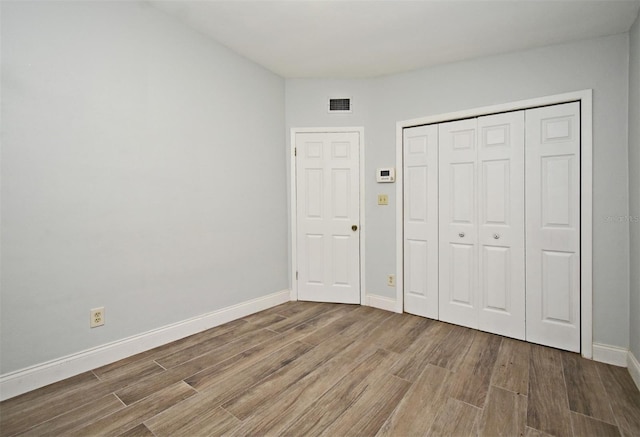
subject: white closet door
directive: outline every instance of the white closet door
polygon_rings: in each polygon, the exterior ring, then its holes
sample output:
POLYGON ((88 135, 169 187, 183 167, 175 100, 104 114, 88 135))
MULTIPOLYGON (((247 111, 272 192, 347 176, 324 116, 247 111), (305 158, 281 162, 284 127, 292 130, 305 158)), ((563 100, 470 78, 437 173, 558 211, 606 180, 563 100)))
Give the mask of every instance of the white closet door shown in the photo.
POLYGON ((524 110, 478 118, 478 190, 479 224, 478 229, 479 251, 478 259, 479 271, 478 297, 479 301, 479 329, 523 340, 525 339, 525 259, 524 234, 524 110))
POLYGON ((298 299, 303 300, 346 303, 360 303, 359 238, 359 134, 355 132, 329 133, 300 133, 296 135, 297 203, 297 213, 298 299))
POLYGON ((436 124, 405 129, 403 135, 404 173, 404 310, 409 313, 431 318, 438 319, 438 128, 436 124))
POLYGON ((526 111, 526 241, 527 331, 525 338, 529 341, 576 352, 580 350, 580 136, 579 102, 539 108, 526 111))
POLYGON ((439 274, 439 308, 440 320, 478 329, 478 302, 477 295, 478 271, 477 246, 478 242, 477 225, 478 214, 476 193, 477 167, 476 129, 477 123, 476 118, 439 124, 439 168, 440 172, 439 207, 439 243, 440 251, 439 274))

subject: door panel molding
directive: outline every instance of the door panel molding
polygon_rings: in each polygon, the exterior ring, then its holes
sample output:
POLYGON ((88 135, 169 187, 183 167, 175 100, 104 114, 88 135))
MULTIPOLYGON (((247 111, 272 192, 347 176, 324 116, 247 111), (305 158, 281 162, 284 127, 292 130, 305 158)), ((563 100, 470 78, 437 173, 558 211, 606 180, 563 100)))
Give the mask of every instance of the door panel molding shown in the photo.
POLYGON ((526 164, 527 180, 526 184, 527 220, 527 290, 532 292, 527 293, 527 341, 552 345, 579 353, 580 325, 580 216, 579 208, 580 154, 579 120, 580 104, 576 102, 566 104, 533 109, 526 112, 526 135, 527 139, 526 164))
POLYGON ((404 255, 406 262, 406 269, 397 271, 399 277, 403 277, 406 288, 404 307, 407 312, 426 317, 437 318, 438 310, 438 231, 437 227, 438 219, 438 126, 424 126, 407 130, 404 133, 404 140, 408 146, 405 151, 408 181, 405 192, 407 209, 404 218, 404 237, 407 241, 404 255), (422 271, 416 267, 420 265, 427 267, 422 271))
MULTIPOLYGON (((359 157, 359 174, 357 178, 359 186, 359 253, 360 261, 359 266, 360 304, 365 305, 365 234, 366 230, 365 221, 365 210, 364 157, 365 150, 364 127, 304 127, 290 129, 289 161, 290 165, 289 181, 290 187, 289 193, 290 207, 290 249, 291 257, 290 264, 291 268, 290 275, 291 287, 290 300, 298 300, 298 281, 297 277, 298 267, 298 245, 297 207, 308 207, 305 205, 298 205, 296 177, 297 173, 296 156, 296 135, 307 133, 357 133, 359 138, 359 157)), ((340 143, 334 143, 329 151, 331 162, 337 162, 348 157, 349 147, 340 147, 340 143)), ((320 146, 311 157, 322 158, 322 150, 320 146)), ((340 172, 333 172, 331 177, 339 181, 341 180, 340 172)), ((327 249, 331 251, 336 241, 327 242, 327 249)), ((335 204, 336 210, 340 210, 340 204, 335 204)), ((299 149, 297 153, 303 153, 299 149)), ((308 153, 314 152, 311 149, 308 153)))
MULTIPOLYGON (((586 358, 593 358, 593 282, 592 278, 593 254, 592 230, 593 226, 593 186, 592 89, 579 91, 505 103, 401 121, 396 123, 396 272, 404 272, 403 236, 404 182, 403 130, 407 128, 453 121, 468 118, 472 118, 513 111, 530 109, 545 106, 580 101, 580 137, 581 141, 580 182, 580 246, 580 269, 581 355, 586 358)), ((548 134, 545 140, 551 142, 561 140, 568 135, 576 134, 578 132, 569 132, 562 119, 558 119, 548 125, 546 130, 548 134)), ((401 313, 404 305, 404 281, 402 275, 398 274, 396 280, 396 300, 395 311, 401 313)), ((489 130, 484 138, 488 145, 502 142, 503 132, 489 130)), ((555 215, 549 219, 558 219, 555 215)), ((554 213, 562 215, 560 211, 554 213)))

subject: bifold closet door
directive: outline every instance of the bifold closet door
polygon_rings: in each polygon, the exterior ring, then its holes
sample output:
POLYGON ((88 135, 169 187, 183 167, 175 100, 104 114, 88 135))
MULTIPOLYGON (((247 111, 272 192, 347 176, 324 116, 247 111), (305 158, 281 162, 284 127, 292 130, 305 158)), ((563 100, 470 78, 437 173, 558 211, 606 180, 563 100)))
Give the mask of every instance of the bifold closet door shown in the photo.
POLYGON ((470 119, 439 124, 439 257, 439 318, 443 321, 478 329, 478 298, 477 294, 478 272, 478 255, 477 160, 477 148, 476 143, 477 119, 470 119))
POLYGON ((405 129, 403 133, 404 189, 404 309, 407 313, 438 319, 438 128, 436 124, 405 129))
POLYGON ((522 111, 439 124, 440 174, 439 231, 440 251, 439 300, 440 320, 520 339, 525 338, 524 180, 524 115, 522 111))
POLYGON ((524 218, 525 212, 524 189, 524 111, 478 117, 478 205, 479 209, 478 248, 479 281, 478 285, 479 313, 478 326, 481 330, 525 340, 525 241, 524 218))
POLYGON ((408 129, 404 130, 404 249, 405 311, 468 327, 576 352, 580 352, 580 104, 575 102, 487 116, 408 129))
POLYGON ((576 352, 580 351, 580 122, 580 105, 578 102, 526 110, 526 228, 527 341, 538 343, 576 352))

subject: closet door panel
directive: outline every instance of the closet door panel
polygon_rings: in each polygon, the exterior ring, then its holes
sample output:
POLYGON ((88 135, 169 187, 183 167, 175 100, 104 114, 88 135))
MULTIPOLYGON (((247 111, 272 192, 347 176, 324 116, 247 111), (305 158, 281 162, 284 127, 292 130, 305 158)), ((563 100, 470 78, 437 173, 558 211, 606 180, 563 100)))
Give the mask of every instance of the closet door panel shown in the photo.
POLYGON ((478 235, 479 249, 479 329, 519 339, 525 339, 525 263, 524 232, 524 111, 478 117, 478 177, 477 182, 479 197, 478 207, 479 211, 478 235))
POLYGON ((404 188, 404 309, 408 313, 438 319, 438 128, 436 124, 405 129, 403 134, 404 188))
POLYGON ((478 264, 477 229, 478 222, 477 195, 477 150, 476 119, 439 124, 439 131, 440 171, 439 214, 440 248, 439 295, 440 320, 478 329, 478 316, 477 312, 478 264))
POLYGON ((526 240, 527 331, 525 338, 529 341, 576 352, 580 351, 580 128, 580 106, 578 102, 533 109, 526 111, 526 217, 527 221, 526 240))

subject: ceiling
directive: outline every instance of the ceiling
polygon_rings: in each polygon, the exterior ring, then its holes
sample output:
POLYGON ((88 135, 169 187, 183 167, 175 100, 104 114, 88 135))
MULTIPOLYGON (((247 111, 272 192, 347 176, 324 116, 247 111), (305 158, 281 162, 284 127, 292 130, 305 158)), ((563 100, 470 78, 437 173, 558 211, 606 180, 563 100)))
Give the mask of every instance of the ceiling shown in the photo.
POLYGON ((582 0, 422 1, 382 0, 375 1, 321 0, 257 1, 149 0, 152 4, 224 45, 286 78, 364 78, 392 74, 445 63, 590 38, 627 32, 638 15, 640 0, 628 1, 609 0, 603 1, 582 0))

